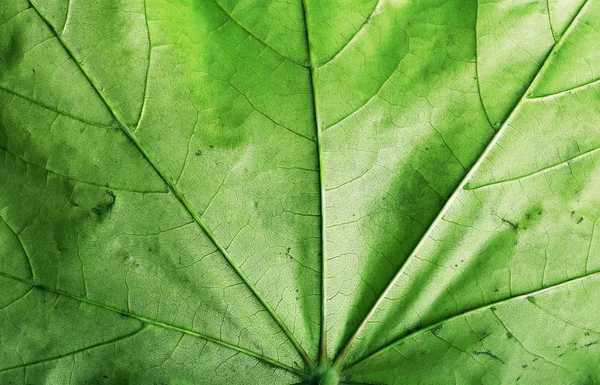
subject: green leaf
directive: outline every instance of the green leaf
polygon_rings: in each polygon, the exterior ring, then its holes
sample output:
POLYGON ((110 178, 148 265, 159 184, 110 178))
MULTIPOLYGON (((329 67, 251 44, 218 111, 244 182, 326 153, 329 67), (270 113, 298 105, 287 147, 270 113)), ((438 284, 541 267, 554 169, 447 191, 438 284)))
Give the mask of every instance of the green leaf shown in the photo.
POLYGON ((0 384, 72 384, 269 384, 590 384, 600 382, 600 324, 595 305, 600 299, 600 243, 596 226, 600 213, 600 158, 600 3, 596 0, 419 0, 102 0, 4 0, 0 5, 0 360, 0 384))

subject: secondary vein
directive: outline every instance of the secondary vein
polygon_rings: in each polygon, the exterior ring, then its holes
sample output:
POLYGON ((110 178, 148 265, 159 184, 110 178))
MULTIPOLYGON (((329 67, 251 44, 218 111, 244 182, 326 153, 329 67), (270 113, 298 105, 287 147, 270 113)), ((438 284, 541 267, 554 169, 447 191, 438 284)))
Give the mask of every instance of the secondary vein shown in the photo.
POLYGON ((62 115, 69 118, 80 122, 86 124, 99 127, 106 128, 111 128, 110 125, 90 121, 85 119, 69 113, 48 105, 41 102, 4 86, 0 84, 0 90, 25 100, 31 103, 39 106, 53 112, 59 115, 62 115))
POLYGON ((358 37, 366 28, 369 23, 372 19, 382 4, 382 0, 377 0, 374 5, 368 16, 360 27, 355 32, 352 36, 336 53, 318 67, 324 67, 330 63, 336 60, 358 37))
POLYGON ((136 125, 136 129, 139 128, 141 122, 143 117, 146 106, 147 100, 147 94, 150 76, 152 55, 152 42, 149 24, 146 0, 143 1, 144 8, 144 12, 145 24, 147 32, 148 50, 147 56, 148 56, 144 86, 142 101, 142 105, 138 116, 136 125))
POLYGON ((217 0, 213 0, 213 2, 233 23, 254 39, 260 43, 265 47, 272 51, 282 58, 291 62, 301 67, 306 67, 306 65, 296 60, 285 55, 268 44, 267 42, 260 38, 239 22, 234 18, 232 14, 225 9, 217 0))
POLYGON ((18 365, 13 366, 0 369, 0 372, 4 372, 21 368, 23 368, 57 360, 78 354, 86 351, 122 341, 134 336, 146 328, 145 323, 141 328, 133 332, 126 335, 122 336, 106 341, 95 344, 79 349, 60 355, 36 361, 25 363, 18 365))
POLYGON ((30 0, 31 5, 50 30, 52 31, 64 49, 65 49, 101 99, 110 113, 119 124, 122 131, 136 147, 148 162, 174 195, 186 209, 206 235, 220 252, 234 271, 261 304, 267 311, 293 345, 309 369, 313 370, 315 365, 294 335, 275 312, 274 310, 258 292, 254 286, 240 269, 229 254, 225 247, 219 243, 209 227, 194 208, 189 201, 170 178, 163 172, 157 163, 153 160, 129 127, 122 119, 102 92, 100 88, 84 68, 71 49, 61 36, 52 25, 30 0))

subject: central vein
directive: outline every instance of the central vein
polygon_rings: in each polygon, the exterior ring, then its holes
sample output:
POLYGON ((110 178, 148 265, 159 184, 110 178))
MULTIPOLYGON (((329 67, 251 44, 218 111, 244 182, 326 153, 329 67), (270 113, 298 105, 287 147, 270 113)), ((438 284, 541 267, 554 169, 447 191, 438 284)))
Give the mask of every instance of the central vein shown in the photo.
POLYGON ((313 100, 313 108, 315 121, 317 141, 317 152, 319 176, 320 204, 320 213, 321 221, 320 225, 321 233, 321 324, 320 332, 319 361, 321 367, 328 365, 327 348, 326 308, 327 302, 326 291, 327 293, 326 282, 327 273, 326 266, 326 213, 325 190, 325 179, 323 153, 323 146, 322 123, 319 114, 319 104, 316 85, 316 66, 311 43, 309 27, 309 17, 307 0, 302 1, 304 16, 307 45, 307 49, 310 63, 309 68, 313 100))

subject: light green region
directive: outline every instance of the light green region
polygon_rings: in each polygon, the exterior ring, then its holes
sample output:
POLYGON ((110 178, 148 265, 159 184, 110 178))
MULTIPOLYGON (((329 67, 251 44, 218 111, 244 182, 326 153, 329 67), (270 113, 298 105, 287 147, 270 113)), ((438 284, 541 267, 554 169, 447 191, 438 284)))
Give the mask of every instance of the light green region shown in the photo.
POLYGON ((305 385, 446 384, 592 384, 600 382, 600 323, 596 310, 600 295, 600 194, 600 2, 596 0, 535 1, 393 0, 7 0, 0 2, 0 384, 71 385, 136 385, 301 384, 305 385))

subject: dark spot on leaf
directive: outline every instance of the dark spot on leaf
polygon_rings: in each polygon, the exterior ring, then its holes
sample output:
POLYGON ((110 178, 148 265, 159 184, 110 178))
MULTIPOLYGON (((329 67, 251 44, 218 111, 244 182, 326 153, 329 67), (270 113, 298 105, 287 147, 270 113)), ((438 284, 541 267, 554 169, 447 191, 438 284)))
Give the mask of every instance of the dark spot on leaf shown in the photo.
POLYGON ((502 222, 507 224, 515 230, 517 230, 519 226, 519 224, 518 222, 514 222, 506 219, 505 218, 501 218, 501 220, 502 222))
POLYGON ((583 222, 584 218, 582 215, 577 221, 577 224, 581 224, 579 223, 583 222))
POLYGON ((202 151, 198 149, 195 153, 196 156, 200 156, 202 155, 202 151))
POLYGON ((594 341, 586 344, 583 345, 586 347, 592 346, 593 345, 598 344, 598 341, 594 341))
POLYGON ((438 336, 439 331, 443 328, 443 325, 439 325, 435 327, 430 330, 432 334, 435 334, 433 335, 438 336))
POLYGON ((589 336, 590 334, 590 333, 586 331, 584 334, 585 336, 589 336))
POLYGON ((106 190, 106 194, 109 198, 105 202, 97 204, 94 208, 91 209, 91 212, 98 216, 100 220, 104 219, 106 214, 111 211, 116 201, 116 195, 110 190, 106 190))
POLYGON ((529 296, 525 299, 531 303, 535 305, 536 304, 536 300, 533 296, 529 296))
POLYGON ((523 364, 522 367, 524 369, 528 367, 528 365, 527 364, 523 364))
POLYGON ((25 55, 24 48, 24 39, 23 34, 20 29, 15 31, 10 38, 7 35, 5 41, 8 40, 8 44, 0 48, 0 68, 2 72, 16 66, 21 62, 25 55))
POLYGON ((115 204, 116 199, 116 195, 111 191, 110 190, 106 190, 106 194, 108 195, 110 199, 106 206, 110 208, 111 207, 115 204))
POLYGON ((69 203, 71 207, 78 207, 79 205, 75 202, 72 200, 70 200, 69 203))
POLYGON ((507 331, 506 336, 508 339, 512 339, 513 337, 512 333, 508 332, 507 331))
POLYGON ((214 149, 214 146, 211 144, 208 146, 212 149, 214 149))
POLYGON ((472 351, 472 354, 477 355, 482 355, 487 356, 498 362, 504 363, 504 362, 501 358, 494 354, 489 350, 481 351, 474 351, 476 350, 472 351))

